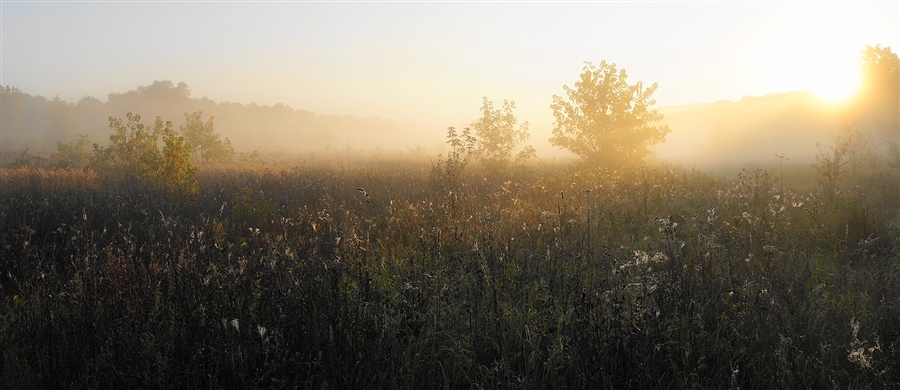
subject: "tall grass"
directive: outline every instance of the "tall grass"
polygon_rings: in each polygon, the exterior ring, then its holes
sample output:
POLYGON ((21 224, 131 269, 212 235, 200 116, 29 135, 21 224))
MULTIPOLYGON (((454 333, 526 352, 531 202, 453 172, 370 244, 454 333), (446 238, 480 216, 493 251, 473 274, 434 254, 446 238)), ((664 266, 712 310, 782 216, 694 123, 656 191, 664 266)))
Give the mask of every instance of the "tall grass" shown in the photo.
POLYGON ((174 202, 137 181, 109 183, 85 173, 32 170, 0 170, 0 241, 3 301, 0 305, 0 377, 11 388, 81 387, 226 388, 268 387, 339 388, 888 388, 900 386, 900 225, 898 171, 885 168, 823 197, 810 168, 784 184, 774 171, 743 171, 730 178, 714 178, 697 171, 668 166, 619 171, 552 165, 515 167, 502 174, 393 161, 380 163, 312 162, 292 167, 218 168, 199 172, 199 194, 192 200, 174 202))

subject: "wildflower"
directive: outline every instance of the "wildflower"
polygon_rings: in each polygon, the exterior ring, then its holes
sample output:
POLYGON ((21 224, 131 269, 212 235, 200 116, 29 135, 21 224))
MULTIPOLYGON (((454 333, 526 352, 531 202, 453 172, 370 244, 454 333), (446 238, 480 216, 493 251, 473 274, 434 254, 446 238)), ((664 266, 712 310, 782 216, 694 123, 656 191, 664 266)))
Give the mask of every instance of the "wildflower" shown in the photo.
MULTIPOLYGON (((657 252, 650 260, 652 262, 660 263, 668 260, 668 258, 665 254, 661 252, 657 252)), ((683 242, 681 246, 684 246, 683 242)))
POLYGON ((711 208, 706 211, 707 217, 707 222, 709 223, 713 223, 717 218, 716 212, 715 207, 711 208))
POLYGON ((642 251, 635 251, 634 254, 634 261, 636 265, 644 264, 648 262, 649 260, 649 256, 646 252, 642 251))
POLYGON ((664 232, 665 230, 669 225, 669 220, 668 218, 662 219, 664 218, 656 218, 656 222, 658 223, 659 227, 659 232, 664 232))
POLYGON ((776 205, 772 204, 769 205, 769 210, 773 216, 777 214, 778 213, 782 212, 785 210, 785 206, 784 205, 780 205, 780 207, 776 208, 776 205))
POLYGON ((638 250, 633 252, 633 260, 622 265, 619 268, 623 270, 627 268, 635 266, 639 266, 651 263, 659 263, 667 261, 668 257, 662 252, 657 252, 651 256, 651 255, 646 252, 638 250))
POLYGON ((260 337, 264 339, 266 334, 267 330, 264 326, 260 325, 257 325, 257 332, 259 333, 260 337))
POLYGON ((763 253, 769 255, 779 254, 780 250, 776 247, 771 245, 764 245, 763 248, 763 253))
POLYGON ((873 355, 875 351, 881 351, 881 347, 878 339, 876 337, 874 346, 870 347, 868 341, 860 341, 858 338, 858 334, 861 326, 860 322, 854 318, 850 320, 852 336, 853 340, 850 345, 851 349, 848 355, 848 360, 858 364, 863 368, 871 368, 872 365, 873 355))
POLYGON ((239 332, 239 320, 235 318, 236 319, 232 319, 231 324, 234 329, 239 332))

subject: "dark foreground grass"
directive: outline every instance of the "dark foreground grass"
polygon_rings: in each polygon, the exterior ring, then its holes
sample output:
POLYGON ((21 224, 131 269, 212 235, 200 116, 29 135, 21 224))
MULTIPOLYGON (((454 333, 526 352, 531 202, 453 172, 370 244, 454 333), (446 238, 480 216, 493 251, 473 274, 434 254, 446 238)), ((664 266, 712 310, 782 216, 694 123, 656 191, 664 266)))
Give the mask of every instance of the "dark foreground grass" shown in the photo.
POLYGON ((459 172, 405 163, 347 165, 308 164, 288 169, 202 171, 197 198, 173 199, 149 191, 136 181, 108 182, 92 174, 22 170, 0 172, 0 283, 0 377, 5 388, 440 388, 897 388, 900 384, 900 196, 898 171, 886 168, 850 182, 826 202, 814 183, 781 183, 763 170, 718 180, 694 171, 663 167, 617 172, 560 167, 534 167, 502 173, 459 172))

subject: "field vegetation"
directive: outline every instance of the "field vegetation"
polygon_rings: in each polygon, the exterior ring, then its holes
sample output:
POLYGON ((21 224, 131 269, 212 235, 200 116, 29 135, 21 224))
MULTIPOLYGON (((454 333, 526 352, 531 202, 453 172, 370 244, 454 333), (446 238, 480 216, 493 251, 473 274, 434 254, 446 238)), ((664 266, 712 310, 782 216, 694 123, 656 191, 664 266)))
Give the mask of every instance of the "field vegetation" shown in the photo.
POLYGON ((136 176, 108 176, 89 169, 0 169, 0 209, 3 299, 0 303, 0 375, 11 388, 114 387, 495 388, 888 388, 900 385, 900 174, 898 161, 849 151, 846 143, 822 147, 819 165, 745 171, 721 178, 670 165, 615 170, 536 162, 498 171, 459 161, 466 153, 450 154, 432 162, 391 156, 351 159, 323 158, 289 162, 205 166, 196 172, 196 188, 174 198, 170 188, 136 176))

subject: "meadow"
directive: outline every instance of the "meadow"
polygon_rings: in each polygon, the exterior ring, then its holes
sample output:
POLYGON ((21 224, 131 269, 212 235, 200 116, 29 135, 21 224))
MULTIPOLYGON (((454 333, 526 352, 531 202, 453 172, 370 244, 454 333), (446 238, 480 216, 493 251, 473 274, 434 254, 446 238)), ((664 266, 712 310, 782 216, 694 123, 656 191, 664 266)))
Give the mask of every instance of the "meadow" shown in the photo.
POLYGON ((689 388, 751 389, 896 388, 900 385, 900 169, 885 163, 838 173, 806 166, 738 171, 722 177, 668 164, 612 170, 564 163, 537 162, 495 172, 449 159, 422 162, 386 157, 375 159, 320 159, 199 169, 197 194, 177 198, 127 178, 110 178, 84 170, 0 169, 0 284, 0 376, 6 388, 689 388))

